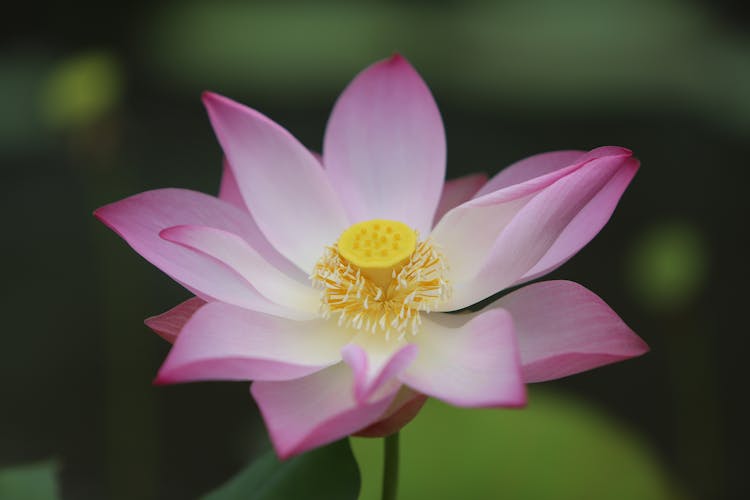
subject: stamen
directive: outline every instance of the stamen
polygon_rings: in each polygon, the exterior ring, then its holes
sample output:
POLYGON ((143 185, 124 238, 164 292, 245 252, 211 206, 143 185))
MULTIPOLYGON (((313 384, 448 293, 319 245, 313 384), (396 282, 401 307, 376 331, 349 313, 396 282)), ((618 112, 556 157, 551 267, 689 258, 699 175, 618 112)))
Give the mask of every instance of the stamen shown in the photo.
POLYGON ((323 256, 316 265, 311 277, 314 283, 322 289, 321 314, 325 319, 336 315, 340 326, 353 328, 373 333, 382 332, 387 340, 393 334, 396 339, 403 339, 406 333, 417 334, 421 325, 421 312, 430 312, 449 297, 450 285, 444 276, 447 266, 441 253, 430 240, 418 242, 416 232, 400 222, 379 219, 356 224, 343 233, 336 244, 326 248, 323 256), (369 246, 373 247, 376 243, 381 246, 377 252, 368 254, 359 249, 369 246), (388 241, 399 240, 398 248, 389 248, 388 241), (403 248, 412 249, 405 253, 403 248))

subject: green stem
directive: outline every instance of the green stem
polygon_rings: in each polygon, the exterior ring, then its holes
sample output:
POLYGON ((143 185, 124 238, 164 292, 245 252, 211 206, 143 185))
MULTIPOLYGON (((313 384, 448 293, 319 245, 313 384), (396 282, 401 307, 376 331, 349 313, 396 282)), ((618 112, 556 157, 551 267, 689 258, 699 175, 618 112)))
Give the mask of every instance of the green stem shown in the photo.
POLYGON ((396 500, 397 496, 399 459, 399 433, 397 432, 384 438, 384 458, 382 496, 382 500, 396 500))

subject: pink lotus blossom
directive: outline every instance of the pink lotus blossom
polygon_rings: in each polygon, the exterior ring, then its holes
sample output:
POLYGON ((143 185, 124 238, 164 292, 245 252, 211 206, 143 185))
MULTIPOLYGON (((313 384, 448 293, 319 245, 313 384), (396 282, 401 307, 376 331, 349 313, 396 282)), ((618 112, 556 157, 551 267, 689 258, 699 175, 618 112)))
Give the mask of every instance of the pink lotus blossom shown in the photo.
POLYGON ((551 380, 645 353, 648 347, 598 296, 577 284, 566 281, 537 282, 509 293, 479 312, 448 315, 503 290, 532 280, 557 268, 589 242, 608 220, 639 165, 629 150, 618 147, 544 153, 519 161, 489 180, 478 174, 445 182, 445 140, 442 119, 428 87, 405 59, 397 55, 368 67, 348 86, 335 105, 326 130, 322 159, 309 151, 286 130, 258 112, 219 95, 207 92, 203 99, 226 160, 219 198, 179 188, 148 191, 100 208, 95 215, 127 241, 140 254, 196 296, 146 323, 174 345, 156 377, 157 384, 207 380, 253 380, 251 391, 261 411, 278 455, 285 458, 354 433, 378 436, 394 432, 416 415, 427 396, 465 407, 519 407, 526 403, 525 383, 551 380))

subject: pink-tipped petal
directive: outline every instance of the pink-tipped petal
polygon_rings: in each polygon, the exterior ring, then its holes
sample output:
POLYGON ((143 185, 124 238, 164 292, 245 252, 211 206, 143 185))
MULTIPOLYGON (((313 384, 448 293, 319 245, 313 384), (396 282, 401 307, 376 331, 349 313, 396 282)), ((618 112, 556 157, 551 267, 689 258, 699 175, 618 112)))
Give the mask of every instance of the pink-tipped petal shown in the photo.
POLYGON ((441 117, 430 91, 413 67, 401 56, 395 55, 389 59, 378 62, 363 71, 352 81, 339 98, 332 112, 325 134, 323 154, 326 172, 339 193, 353 221, 381 218, 404 221, 424 235, 428 235, 440 196, 445 174, 445 136, 441 117))
POLYGON ((161 314, 146 319, 144 323, 156 333, 170 343, 173 343, 186 323, 200 307, 207 303, 196 296, 181 303, 169 310, 161 314))
POLYGON ((350 223, 336 193, 331 187, 324 171, 315 157, 286 130, 258 112, 219 95, 206 92, 204 100, 211 122, 233 172, 245 203, 265 236, 279 252, 306 272, 310 272, 326 246, 331 244, 350 223))
POLYGON ((610 219, 621 197, 635 175, 639 167, 639 161, 633 158, 629 158, 624 165, 600 191, 587 203, 562 232, 555 242, 540 261, 520 279, 515 283, 518 284, 535 279, 552 271, 567 261, 593 239, 610 219))
MULTIPOLYGON (((629 164, 618 173, 581 211, 565 229, 543 258, 515 284, 531 280, 548 273, 560 266, 587 244, 601 229, 611 216, 616 205, 638 168, 638 161, 630 157, 629 164)), ((553 172, 569 165, 592 159, 608 156, 630 156, 630 150, 615 146, 604 146, 588 152, 580 151, 556 151, 535 155, 521 160, 502 170, 481 188, 476 197, 553 172)))
POLYGON ((243 278, 223 263, 162 239, 159 234, 163 229, 178 225, 205 225, 237 234, 251 244, 259 240, 257 229, 246 213, 226 202, 202 193, 180 189, 162 189, 141 193, 99 208, 94 215, 128 242, 130 246, 150 262, 198 296, 207 301, 218 300, 260 311, 283 315, 285 310, 262 296, 243 278))
POLYGON ((479 268, 486 260, 499 235, 518 213, 533 197, 559 180, 581 168, 583 164, 575 164, 518 184, 512 185, 472 199, 447 212, 438 223, 431 235, 432 240, 436 242, 449 263, 449 279, 453 285, 470 280, 477 273, 479 268))
MULTIPOLYGON (((601 191, 605 191, 610 182, 630 165, 628 153, 585 160, 582 164, 566 167, 519 184, 507 187, 472 200, 449 212, 434 231, 433 238, 440 246, 450 265, 448 278, 453 285, 453 296, 442 306, 444 310, 460 309, 477 302, 519 281, 538 264, 569 225, 601 191)), ((571 243, 567 248, 576 248, 571 243)))
POLYGON ((503 169, 478 190, 475 197, 479 197, 497 190, 525 182, 531 179, 542 176, 576 163, 587 152, 575 150, 564 150, 541 153, 531 156, 518 161, 503 169))
POLYGON ((317 317, 320 304, 319 292, 308 285, 304 285, 293 279, 269 264, 249 245, 240 237, 229 232, 204 226, 176 226, 163 230, 160 234, 162 238, 218 260, 232 269, 245 279, 266 298, 281 306, 302 312, 296 319, 310 319, 317 317))
MULTIPOLYGON (((395 378, 414 360, 417 354, 417 346, 413 344, 402 343, 398 348, 382 349, 367 349, 360 346, 355 338, 353 343, 346 345, 342 350, 342 358, 351 368, 355 376, 354 392, 356 400, 361 404, 367 403, 373 398, 377 399, 382 389, 389 393, 391 388, 385 387, 388 383, 401 385, 395 378)), ((397 344, 393 340, 391 344, 397 344)), ((368 332, 366 335, 372 337, 368 332)))
POLYGON ((156 382, 161 384, 205 380, 286 380, 302 377, 341 361, 340 350, 350 339, 346 332, 331 327, 330 323, 321 320, 303 321, 294 321, 240 308, 219 302, 212 302, 200 308, 185 325, 160 370, 156 382))
POLYGON ((521 375, 520 361, 511 315, 504 310, 494 310, 477 316, 458 328, 453 328, 444 323, 438 323, 429 318, 424 321, 422 331, 411 340, 420 347, 416 360, 400 375, 401 381, 415 390, 457 406, 468 407, 515 407, 525 405, 526 395, 521 375))
POLYGON ((489 310, 502 309, 509 311, 513 318, 523 365, 524 382, 539 382, 559 378, 644 354, 648 349, 646 343, 631 330, 605 302, 592 292, 580 285, 569 281, 548 281, 529 285, 511 293, 495 302, 489 310))
POLYGON ((251 392, 257 403, 267 427, 276 452, 283 459, 347 436, 365 428, 378 420, 386 412, 398 391, 398 387, 370 402, 362 404, 355 399, 353 388, 355 382, 353 372, 346 363, 340 363, 303 378, 280 382, 253 382, 251 392))
POLYGON ((437 224, 443 216, 447 212, 472 198, 487 181, 487 176, 482 173, 477 174, 473 174, 449 180, 445 182, 440 200, 433 221, 433 225, 437 224))

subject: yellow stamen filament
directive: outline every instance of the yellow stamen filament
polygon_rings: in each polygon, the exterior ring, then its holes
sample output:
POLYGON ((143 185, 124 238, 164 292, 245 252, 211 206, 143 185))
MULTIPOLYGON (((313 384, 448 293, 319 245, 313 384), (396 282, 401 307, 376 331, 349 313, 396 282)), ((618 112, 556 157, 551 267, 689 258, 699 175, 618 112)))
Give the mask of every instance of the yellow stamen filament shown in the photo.
POLYGON ((420 313, 432 310, 440 303, 448 298, 450 288, 445 279, 446 266, 442 255, 430 240, 418 242, 416 232, 401 222, 377 219, 353 225, 343 233, 336 244, 326 248, 323 256, 316 265, 311 278, 315 284, 322 288, 321 314, 325 317, 338 316, 338 325, 376 333, 383 332, 387 340, 393 333, 401 339, 406 333, 417 334, 421 323, 420 313))

